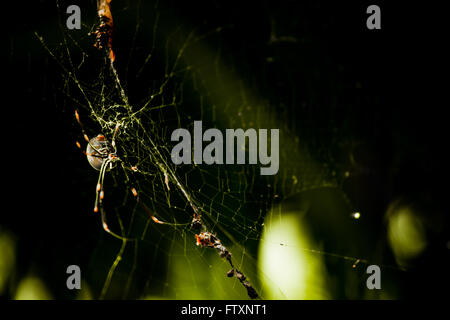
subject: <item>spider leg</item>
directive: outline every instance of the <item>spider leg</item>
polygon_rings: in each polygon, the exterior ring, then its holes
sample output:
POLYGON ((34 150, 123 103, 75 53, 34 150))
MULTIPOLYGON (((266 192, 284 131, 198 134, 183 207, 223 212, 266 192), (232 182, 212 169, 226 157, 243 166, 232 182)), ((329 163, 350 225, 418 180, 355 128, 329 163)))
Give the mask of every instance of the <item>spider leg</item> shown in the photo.
POLYGON ((76 140, 76 145, 81 151, 84 155, 89 156, 100 158, 104 158, 105 157, 98 153, 89 153, 82 149, 81 144, 77 141, 76 140))
POLYGON ((78 110, 75 110, 75 116, 78 123, 79 124, 83 134, 84 139, 88 142, 89 142, 89 138, 86 133, 84 129, 84 127, 80 119, 79 115, 78 110))
MULTIPOLYGON (((75 109, 75 116, 78 123, 79 124, 84 138, 91 147, 92 149, 98 153, 100 153, 99 150, 90 143, 90 140, 84 129, 84 127, 80 119, 79 114, 77 109, 75 109)), ((81 146, 78 141, 76 143, 79 148, 81 149, 81 146)))
POLYGON ((113 148, 114 148, 115 152, 116 151, 115 142, 116 135, 120 126, 120 123, 118 122, 115 127, 115 129, 112 139, 111 143, 113 148))
POLYGON ((101 166, 97 184, 96 187, 96 198, 95 203, 94 212, 98 212, 98 207, 102 205, 102 201, 104 197, 103 185, 105 173, 106 173, 107 167, 108 165, 111 161, 107 159, 103 162, 101 166))
POLYGON ((104 209, 102 205, 100 205, 100 209, 102 222, 103 229, 108 233, 114 237, 123 241, 133 241, 137 240, 133 238, 127 238, 119 235, 110 230, 107 224, 106 219, 106 214, 104 209))
POLYGON ((141 200, 135 188, 133 186, 131 189, 134 196, 136 200, 143 208, 153 221, 154 222, 158 224, 169 224, 165 222, 158 219, 152 214, 150 210, 141 200))
POLYGON ((103 200, 104 196, 103 185, 105 174, 108 166, 111 161, 109 160, 105 160, 102 165, 99 175, 99 177, 96 189, 96 200, 94 210, 94 212, 98 212, 100 210, 103 229, 108 233, 113 236, 124 241, 133 241, 136 239, 123 237, 117 234, 110 230, 106 220, 106 214, 103 205, 103 200))

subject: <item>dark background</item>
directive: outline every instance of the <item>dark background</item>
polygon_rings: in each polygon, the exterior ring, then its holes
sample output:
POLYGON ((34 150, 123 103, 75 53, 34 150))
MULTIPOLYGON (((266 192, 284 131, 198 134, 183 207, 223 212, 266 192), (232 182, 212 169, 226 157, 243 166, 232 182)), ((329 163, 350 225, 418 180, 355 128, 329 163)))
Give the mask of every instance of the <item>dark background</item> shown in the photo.
MULTIPOLYGON (((348 182, 344 190, 360 210, 373 217, 373 227, 368 232, 369 237, 382 237, 382 215, 390 202, 401 197, 423 208, 425 212, 438 213, 443 216, 444 231, 430 235, 430 246, 411 272, 400 275, 401 298, 446 298, 438 291, 448 283, 448 178, 446 98, 442 98, 448 82, 444 64, 446 35, 444 31, 443 8, 432 4, 413 5, 408 2, 389 3, 377 1, 382 11, 382 29, 370 31, 365 28, 365 8, 373 2, 292 1, 228 2, 202 1, 173 3, 164 1, 160 6, 160 11, 182 18, 182 22, 206 30, 217 25, 233 25, 222 40, 235 68, 245 72, 268 97, 290 105, 290 120, 304 137, 308 134, 305 128, 322 127, 322 145, 331 147, 326 138, 333 133, 326 128, 344 128, 345 134, 365 142, 355 153, 358 161, 372 173, 348 182), (304 112, 298 110, 289 93, 309 87, 308 80, 312 81, 315 92, 309 92, 315 103, 306 121, 304 112), (267 46, 270 33, 270 19, 276 22, 277 34, 295 37, 298 42, 267 46), (322 116, 330 111, 328 106, 333 94, 339 100, 332 118, 324 120, 322 116), (273 70, 266 70, 264 58, 270 55, 278 59, 273 70)), ((2 54, 4 84, 2 122, 3 150, 2 165, 6 178, 2 198, 4 203, 0 219, 0 225, 17 236, 17 278, 32 270, 45 279, 56 298, 72 298, 72 294, 63 288, 66 277, 65 270, 68 261, 82 261, 81 267, 96 268, 88 263, 104 235, 97 216, 86 214, 93 204, 95 176, 83 176, 89 171, 84 158, 74 146, 74 136, 78 129, 72 113, 59 110, 54 103, 62 99, 55 90, 60 71, 41 46, 32 31, 55 29, 54 38, 59 37, 56 25, 58 12, 53 1, 32 1, 6 5, 2 19, 4 26, 2 54)), ((115 30, 116 53, 123 55, 129 48, 128 31, 124 28, 115 30)), ((139 98, 140 85, 130 80, 129 85, 135 89, 135 100, 139 98)), ((152 5, 141 3, 140 10, 151 10, 152 5)), ((145 47, 147 38, 137 45, 145 47)))

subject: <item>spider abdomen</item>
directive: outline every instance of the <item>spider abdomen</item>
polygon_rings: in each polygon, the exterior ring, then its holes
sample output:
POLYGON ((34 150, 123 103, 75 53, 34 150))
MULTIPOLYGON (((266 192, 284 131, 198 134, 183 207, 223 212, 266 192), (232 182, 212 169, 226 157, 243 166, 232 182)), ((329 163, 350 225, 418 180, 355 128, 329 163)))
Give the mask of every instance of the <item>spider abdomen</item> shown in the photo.
MULTIPOLYGON (((114 149, 109 141, 105 137, 104 135, 100 134, 95 137, 90 139, 86 149, 87 157, 90 164, 94 169, 99 170, 101 169, 103 163, 107 160, 109 155, 113 153, 114 149)), ((112 162, 111 163, 112 165, 116 165, 112 162)))

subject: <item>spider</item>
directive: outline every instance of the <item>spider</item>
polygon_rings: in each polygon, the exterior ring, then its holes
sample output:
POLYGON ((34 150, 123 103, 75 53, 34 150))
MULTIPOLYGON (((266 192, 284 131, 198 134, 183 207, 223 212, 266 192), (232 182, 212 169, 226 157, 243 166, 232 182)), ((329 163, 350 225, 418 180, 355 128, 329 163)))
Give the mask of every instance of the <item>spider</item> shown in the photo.
MULTIPOLYGON (((87 159, 90 164, 95 170, 99 171, 99 175, 96 188, 96 197, 94 211, 97 213, 100 209, 103 229, 115 237, 124 240, 134 240, 124 238, 111 231, 107 225, 105 213, 103 208, 104 190, 104 180, 106 171, 113 169, 119 161, 123 165, 122 160, 117 155, 117 151, 115 139, 120 126, 119 122, 116 124, 111 142, 102 134, 98 134, 97 136, 90 139, 86 133, 77 110, 75 110, 75 116, 77 121, 80 126, 83 136, 88 145, 84 151, 81 145, 77 140, 76 143, 77 147, 87 156, 87 159)), ((136 200, 143 208, 146 213, 147 213, 154 223, 161 224, 171 224, 160 220, 155 217, 147 206, 141 201, 135 188, 131 187, 132 193, 136 200)), ((137 172, 137 167, 134 166, 130 168, 133 172, 137 172)))
POLYGON ((89 163, 95 170, 100 171, 96 187, 96 197, 94 209, 94 212, 98 212, 100 207, 101 213, 102 225, 105 231, 117 237, 122 238, 111 231, 108 226, 102 204, 104 197, 104 193, 103 184, 106 171, 114 168, 116 164, 120 159, 117 155, 115 140, 116 135, 121 124, 117 122, 111 142, 109 142, 103 134, 98 134, 97 136, 90 139, 89 138, 85 131, 77 110, 75 110, 75 117, 82 130, 83 136, 87 144, 86 150, 83 150, 80 143, 76 141, 77 146, 87 157, 89 163))

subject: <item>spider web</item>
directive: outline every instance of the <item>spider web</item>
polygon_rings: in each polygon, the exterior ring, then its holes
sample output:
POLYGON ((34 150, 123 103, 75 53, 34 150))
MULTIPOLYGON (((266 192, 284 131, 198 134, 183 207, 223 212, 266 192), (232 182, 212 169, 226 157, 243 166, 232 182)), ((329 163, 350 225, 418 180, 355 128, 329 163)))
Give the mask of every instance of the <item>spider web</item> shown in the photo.
MULTIPOLYGON (((261 297, 266 297, 261 281, 264 271, 257 265, 258 251, 266 223, 282 216, 282 204, 299 195, 325 188, 335 190, 350 213, 354 209, 341 189, 352 168, 339 152, 355 143, 348 132, 337 130, 339 123, 333 123, 339 106, 304 83, 305 95, 297 94, 293 83, 302 83, 303 76, 288 71, 282 61, 290 56, 294 46, 308 47, 309 38, 300 39, 294 34, 284 35, 278 26, 280 16, 263 8, 257 17, 267 22, 264 31, 243 30, 236 17, 218 19, 219 4, 212 2, 201 12, 212 12, 208 18, 198 11, 190 9, 191 19, 182 20, 185 5, 173 10, 167 3, 151 2, 113 1, 112 7, 115 25, 113 44, 117 59, 113 68, 105 53, 94 48, 92 32, 97 24, 96 3, 82 4, 82 28, 78 31, 67 30, 64 19, 60 21, 60 37, 55 40, 37 32, 38 38, 61 70, 58 89, 63 98, 57 102, 59 110, 65 114, 73 114, 76 107, 89 137, 102 133, 109 139, 113 136, 116 124, 121 123, 115 142, 122 163, 106 173, 104 206, 110 230, 136 241, 120 241, 104 233, 91 257, 89 282, 96 298, 143 298, 240 299, 248 298, 245 290, 236 279, 225 278, 230 266, 213 250, 195 245, 195 231, 190 226, 195 209, 200 212, 206 229, 215 234, 232 254, 234 263, 247 277, 261 297), (172 130, 186 128, 193 133, 193 120, 202 120, 204 129, 217 128, 223 132, 227 128, 280 128, 280 170, 276 176, 260 176, 260 165, 174 165, 169 155, 174 144, 169 140, 172 130), (131 194, 131 187, 136 188, 142 201, 164 225, 155 224, 131 194), (242 48, 242 42, 234 40, 240 35, 250 43, 247 51, 242 48)), ((93 207, 97 175, 80 152, 77 171, 89 190, 80 190, 81 202, 93 207)), ((329 254, 313 246, 301 249, 329 260, 329 254)), ((82 141, 80 127, 72 120, 71 134, 74 140, 82 141)), ((345 248, 335 256, 345 263, 354 252, 346 252, 345 248)), ((64 17, 65 2, 58 2, 58 16, 64 17)), ((273 243, 274 246, 289 246, 289 243, 273 243)))

